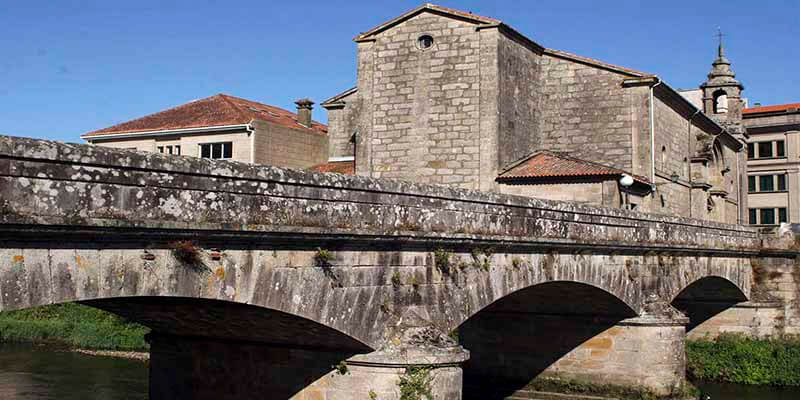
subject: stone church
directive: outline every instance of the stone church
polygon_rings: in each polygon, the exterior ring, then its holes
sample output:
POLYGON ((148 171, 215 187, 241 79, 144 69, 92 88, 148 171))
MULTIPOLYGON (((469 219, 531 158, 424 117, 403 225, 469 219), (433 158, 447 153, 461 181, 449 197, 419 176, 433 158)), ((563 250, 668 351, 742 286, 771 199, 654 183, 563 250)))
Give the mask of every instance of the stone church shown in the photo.
POLYGON ((430 4, 424 4, 355 37, 357 48, 357 85, 321 103, 329 114, 329 162, 318 169, 352 172, 358 175, 456 186, 462 188, 562 200, 733 223, 741 222, 746 201, 741 192, 741 173, 746 169, 742 140, 740 87, 727 81, 723 68, 703 86, 704 105, 696 105, 655 75, 545 47, 499 20, 430 4), (724 91, 726 98, 725 113, 706 112, 724 91))

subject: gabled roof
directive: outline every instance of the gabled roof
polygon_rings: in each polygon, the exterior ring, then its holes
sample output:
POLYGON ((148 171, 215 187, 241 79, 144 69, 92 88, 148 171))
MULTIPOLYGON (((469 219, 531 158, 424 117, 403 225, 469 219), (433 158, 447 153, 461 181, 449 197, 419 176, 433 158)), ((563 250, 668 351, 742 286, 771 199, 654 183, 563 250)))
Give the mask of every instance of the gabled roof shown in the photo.
POLYGON ((332 106, 339 105, 343 104, 342 100, 348 96, 352 94, 357 92, 357 87, 353 87, 346 90, 320 103, 321 106, 326 108, 332 106))
POLYGON ((576 62, 601 68, 633 77, 652 77, 656 75, 644 72, 616 65, 608 63, 588 57, 581 56, 564 51, 547 48, 544 53, 555 57, 567 59, 576 62))
POLYGON ((774 112, 784 112, 789 111, 793 109, 796 110, 800 109, 800 103, 790 103, 788 104, 774 105, 754 107, 746 108, 742 110, 743 114, 767 113, 774 112))
POLYGON ((311 129, 298 123, 296 114, 286 110, 273 106, 224 94, 218 94, 210 97, 194 101, 162 111, 106 128, 86 133, 81 138, 98 138, 104 135, 131 133, 145 133, 172 130, 248 124, 256 119, 266 121, 285 127, 305 130, 319 134, 327 134, 327 126, 313 121, 311 129))
POLYGON ((348 160, 344 161, 331 161, 321 164, 316 165, 309 168, 309 170, 317 172, 327 172, 351 175, 355 175, 355 164, 354 160, 348 160))
POLYGON ((354 41, 361 41, 392 27, 421 13, 427 11, 442 15, 446 15, 473 23, 491 25, 501 24, 501 21, 493 18, 486 17, 429 3, 425 3, 397 17, 383 23, 367 31, 360 34, 354 38, 354 41))
MULTIPOLYGON (((614 179, 628 173, 620 169, 568 156, 564 154, 545 150, 538 150, 511 164, 502 171, 497 178, 498 181, 506 181, 522 179, 527 181, 534 180, 544 180, 551 181, 555 178, 586 178, 593 177, 597 178, 606 177, 614 179)), ((650 184, 649 180, 643 177, 630 174, 639 183, 650 184)))

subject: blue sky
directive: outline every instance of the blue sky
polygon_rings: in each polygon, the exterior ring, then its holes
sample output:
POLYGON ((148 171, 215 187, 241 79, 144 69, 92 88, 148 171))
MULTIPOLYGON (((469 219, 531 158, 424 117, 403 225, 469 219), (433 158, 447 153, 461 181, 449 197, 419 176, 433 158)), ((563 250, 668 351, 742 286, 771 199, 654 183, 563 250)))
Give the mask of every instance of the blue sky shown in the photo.
MULTIPOLYGON (((294 110, 295 99, 307 96, 319 102, 355 84, 355 35, 420 4, 416 1, 230 1, 44 1, 4 1, 0 21, 0 133, 78 142, 80 134, 221 92, 294 110)), ((738 78, 745 84, 745 97, 768 105, 800 101, 800 81, 797 77, 800 0, 619 1, 468 1, 440 0, 438 4, 500 19, 542 45, 657 74, 676 88, 695 87, 704 80, 716 51, 715 29, 720 25, 725 33, 726 50, 738 78)), ((326 121, 324 110, 317 106, 314 111, 315 119, 326 121)))

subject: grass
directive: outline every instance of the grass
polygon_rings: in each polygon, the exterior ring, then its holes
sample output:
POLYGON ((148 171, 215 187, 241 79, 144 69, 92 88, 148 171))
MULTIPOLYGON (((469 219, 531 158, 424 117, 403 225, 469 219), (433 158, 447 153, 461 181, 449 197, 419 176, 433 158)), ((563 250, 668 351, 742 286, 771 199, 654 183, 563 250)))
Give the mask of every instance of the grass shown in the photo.
POLYGON ((713 340, 687 341, 687 373, 691 378, 708 381, 727 382, 751 385, 795 386, 800 386, 800 337, 788 337, 776 339, 753 339, 733 334, 724 334, 713 340))
POLYGON ((54 345, 85 349, 104 350, 147 351, 148 346, 144 339, 144 335, 149 332, 148 328, 101 310, 75 303, 67 303, 39 307, 23 310, 0 313, 0 342, 33 343, 54 345))

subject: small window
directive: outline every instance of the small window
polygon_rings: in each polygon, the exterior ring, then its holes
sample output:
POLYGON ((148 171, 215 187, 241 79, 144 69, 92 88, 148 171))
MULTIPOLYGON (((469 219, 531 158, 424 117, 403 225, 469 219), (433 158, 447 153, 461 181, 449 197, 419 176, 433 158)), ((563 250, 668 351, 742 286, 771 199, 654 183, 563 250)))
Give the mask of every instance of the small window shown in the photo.
POLYGON ((757 223, 757 214, 758 210, 753 208, 752 208, 750 209, 749 210, 749 224, 754 225, 758 224, 757 223))
POLYGON ((780 191, 786 191, 786 175, 784 174, 780 174, 782 175, 777 175, 777 190, 780 191))
POLYGON ((785 157, 785 141, 783 140, 780 140, 776 141, 776 157, 785 157))
POLYGON ((772 142, 759 142, 758 145, 758 158, 769 158, 773 157, 772 146, 772 142))
POLYGON ((748 176, 748 192, 752 193, 757 192, 756 183, 756 176, 748 176))
POLYGON ((772 208, 761 208, 760 211, 760 225, 775 225, 775 210, 772 208))
POLYGON ((424 50, 428 49, 432 47, 434 42, 432 36, 428 35, 423 35, 418 38, 417 43, 419 49, 424 50))
POLYGON ((778 208, 778 223, 784 223, 788 222, 787 215, 787 209, 785 208, 778 208))
POLYGON ((180 145, 176 145, 174 146, 175 152, 174 154, 179 155, 181 154, 181 147, 180 145))
POLYGON ((749 159, 753 159, 756 157, 755 154, 755 144, 753 143, 748 143, 747 146, 747 158, 749 159))
POLYGON ((232 158, 232 142, 224 142, 222 143, 208 143, 200 145, 200 153, 202 158, 221 159, 228 159, 232 158))
POLYGON ((164 147, 162 146, 158 146, 157 149, 159 153, 164 153, 164 147))
POLYGON ((763 176, 759 176, 759 192, 770 192, 774 191, 774 182, 773 175, 761 175, 763 176))
POLYGON ((169 154, 173 154, 173 146, 169 145, 171 146, 166 146, 166 153, 169 154))

